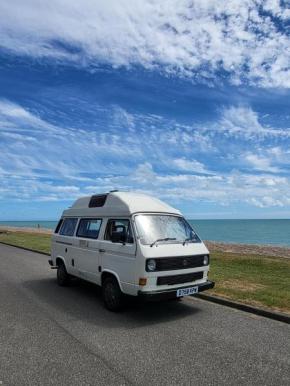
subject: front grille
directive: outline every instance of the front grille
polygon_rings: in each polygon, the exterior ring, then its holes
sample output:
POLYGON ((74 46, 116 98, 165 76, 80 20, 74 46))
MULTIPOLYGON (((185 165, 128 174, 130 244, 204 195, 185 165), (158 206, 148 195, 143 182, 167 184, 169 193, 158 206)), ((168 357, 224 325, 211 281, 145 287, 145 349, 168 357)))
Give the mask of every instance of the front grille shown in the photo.
POLYGON ((158 277, 157 280, 157 285, 168 285, 181 284, 189 282, 192 282, 203 278, 203 271, 199 272, 198 272, 187 274, 170 276, 158 277))
MULTIPOLYGON (((189 269, 193 268, 202 267, 204 266, 203 262, 204 258, 204 255, 198 255, 194 256, 187 256, 173 257, 169 257, 159 258, 155 259, 156 263, 156 267, 155 271, 168 271, 182 269, 189 269)), ((147 269, 147 265, 146 263, 146 267, 147 269)), ((150 260, 152 259, 147 259, 150 260)))

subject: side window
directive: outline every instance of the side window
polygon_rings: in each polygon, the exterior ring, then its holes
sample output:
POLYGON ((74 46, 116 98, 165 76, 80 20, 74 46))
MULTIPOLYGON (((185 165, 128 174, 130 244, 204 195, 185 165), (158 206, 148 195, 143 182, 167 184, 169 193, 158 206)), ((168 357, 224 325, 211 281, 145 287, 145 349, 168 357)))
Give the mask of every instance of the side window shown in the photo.
POLYGON ((104 239, 107 240, 112 240, 112 236, 117 233, 125 239, 126 239, 126 243, 132 243, 134 242, 133 235, 131 227, 130 222, 129 220, 116 220, 110 219, 108 221, 105 233, 104 239))
POLYGON ((101 219, 81 219, 79 225, 77 232, 77 237, 92 238, 97 239, 98 237, 102 221, 101 219))
POLYGON ((62 235, 69 236, 73 236, 74 232, 77 222, 77 218, 67 218, 63 221, 59 234, 62 235))
POLYGON ((60 228, 63 222, 63 219, 60 219, 55 230, 55 233, 59 233, 60 228))

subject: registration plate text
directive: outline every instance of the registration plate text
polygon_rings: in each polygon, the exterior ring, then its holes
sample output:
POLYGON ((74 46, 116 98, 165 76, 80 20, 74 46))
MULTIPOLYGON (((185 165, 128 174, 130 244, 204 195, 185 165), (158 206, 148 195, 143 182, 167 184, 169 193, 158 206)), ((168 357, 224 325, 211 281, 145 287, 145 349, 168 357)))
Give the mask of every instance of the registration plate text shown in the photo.
POLYGON ((191 295, 192 294, 198 293, 198 287, 196 286, 197 287, 193 287, 181 289, 177 290, 176 296, 178 297, 191 295))

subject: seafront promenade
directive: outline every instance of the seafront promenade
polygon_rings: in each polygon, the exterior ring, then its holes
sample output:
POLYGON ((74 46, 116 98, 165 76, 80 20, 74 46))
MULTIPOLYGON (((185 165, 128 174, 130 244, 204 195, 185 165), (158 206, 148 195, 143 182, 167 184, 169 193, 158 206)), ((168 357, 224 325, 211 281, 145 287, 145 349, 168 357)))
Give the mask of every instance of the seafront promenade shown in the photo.
MULTIPOLYGON (((245 244, 229 243, 208 241, 204 241, 209 250, 216 251, 236 253, 243 254, 253 254, 265 256, 279 257, 290 258, 290 247, 283 247, 268 245, 255 245, 245 244)), ((0 226, 0 232, 25 232, 30 233, 53 234, 55 230, 42 228, 38 229, 36 228, 20 227, 4 226, 0 226)))

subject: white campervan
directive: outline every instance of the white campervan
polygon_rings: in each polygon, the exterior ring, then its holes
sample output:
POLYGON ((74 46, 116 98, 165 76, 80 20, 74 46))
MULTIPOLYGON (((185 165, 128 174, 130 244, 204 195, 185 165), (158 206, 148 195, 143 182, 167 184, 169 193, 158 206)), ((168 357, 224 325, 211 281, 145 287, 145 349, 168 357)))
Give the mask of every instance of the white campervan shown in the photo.
POLYGON ((57 270, 57 278, 59 285, 64 286, 69 284, 71 277, 78 277, 102 286, 102 295, 105 306, 112 311, 121 309, 124 294, 135 296, 145 300, 155 300, 181 297, 197 293, 214 287, 214 282, 207 280, 209 268, 209 251, 179 211, 159 200, 146 195, 124 192, 113 191, 107 194, 94 195, 80 198, 68 209, 64 211, 52 238, 50 265, 57 270))

